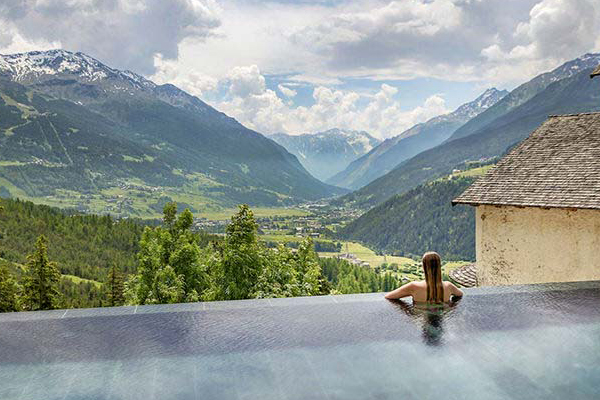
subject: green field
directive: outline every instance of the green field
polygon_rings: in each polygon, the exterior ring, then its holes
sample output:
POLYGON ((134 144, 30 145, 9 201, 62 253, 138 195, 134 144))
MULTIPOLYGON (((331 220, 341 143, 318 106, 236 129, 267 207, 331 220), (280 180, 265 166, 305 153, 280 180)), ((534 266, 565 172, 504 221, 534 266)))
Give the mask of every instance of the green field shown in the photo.
POLYGON ((334 257, 344 253, 349 253, 353 254, 362 261, 365 261, 369 263, 371 267, 376 267, 386 263, 390 264, 395 263, 399 265, 414 263, 414 260, 405 257, 391 256, 382 256, 378 255, 372 250, 359 243, 353 242, 342 242, 342 252, 325 252, 319 253, 319 256, 324 257, 334 257))
POLYGON ((486 165, 462 171, 455 173, 452 174, 452 176, 457 177, 471 177, 484 175, 488 171, 496 165, 494 164, 488 164, 490 165, 486 165))
POLYGON ((99 288, 102 286, 102 283, 94 280, 85 279, 74 275, 62 274, 63 278, 71 280, 73 283, 77 284, 86 283, 90 283, 99 288))
MULTIPOLYGON (((227 220, 238 211, 236 207, 222 207, 214 200, 197 193, 191 193, 186 191, 169 188, 151 193, 137 189, 126 189, 115 187, 104 189, 97 194, 85 195, 71 190, 59 189, 52 195, 39 197, 29 196, 22 190, 16 187, 6 180, 0 177, 0 186, 6 187, 14 197, 40 204, 66 209, 80 209, 88 213, 99 214, 109 214, 117 216, 126 216, 144 219, 157 219, 162 217, 162 208, 156 205, 159 200, 168 198, 182 205, 191 207, 195 217, 213 220, 227 220)), ((307 216, 309 212, 295 208, 281 207, 252 207, 255 217, 284 217, 307 216)))

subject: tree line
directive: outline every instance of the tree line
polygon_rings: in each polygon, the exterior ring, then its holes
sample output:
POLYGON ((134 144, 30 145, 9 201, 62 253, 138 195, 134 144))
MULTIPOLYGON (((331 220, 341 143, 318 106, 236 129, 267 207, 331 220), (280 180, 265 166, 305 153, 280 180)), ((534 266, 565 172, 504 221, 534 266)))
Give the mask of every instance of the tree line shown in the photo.
MULTIPOLYGON (((270 249, 258 239, 258 226, 251 210, 247 205, 241 205, 227 227, 225 237, 212 236, 192 231, 193 215, 187 208, 179 214, 175 202, 164 206, 162 224, 154 227, 145 226, 136 247, 135 270, 124 270, 115 261, 107 270, 101 288, 96 290, 97 301, 93 305, 114 306, 126 304, 159 304, 183 302, 319 295, 333 293, 352 293, 390 290, 398 285, 398 280, 390 273, 381 275, 372 270, 336 259, 320 259, 315 251, 312 239, 308 236, 294 250, 282 244, 270 249)), ((51 260, 48 239, 42 235, 37 240, 19 276, 11 273, 8 267, 0 265, 0 311, 35 310, 82 306, 85 302, 77 303, 68 297, 74 295, 61 279, 59 264, 51 260)))

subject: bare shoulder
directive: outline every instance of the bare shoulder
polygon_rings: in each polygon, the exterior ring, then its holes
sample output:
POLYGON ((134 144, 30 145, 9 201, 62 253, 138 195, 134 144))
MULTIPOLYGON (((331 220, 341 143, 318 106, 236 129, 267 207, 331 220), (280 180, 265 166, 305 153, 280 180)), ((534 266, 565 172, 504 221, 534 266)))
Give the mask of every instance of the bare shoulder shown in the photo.
POLYGON ((463 292, 455 285, 452 282, 446 281, 443 282, 444 288, 444 290, 448 290, 451 294, 459 296, 463 296, 463 292))
POLYGON ((448 281, 443 281, 443 283, 444 289, 449 288, 447 289, 456 288, 456 287, 452 282, 448 281))

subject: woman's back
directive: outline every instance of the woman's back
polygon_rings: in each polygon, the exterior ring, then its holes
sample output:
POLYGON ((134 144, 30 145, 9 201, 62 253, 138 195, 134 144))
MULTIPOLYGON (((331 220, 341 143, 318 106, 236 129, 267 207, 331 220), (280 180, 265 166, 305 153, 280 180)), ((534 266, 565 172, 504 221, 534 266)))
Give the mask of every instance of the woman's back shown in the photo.
MULTIPOLYGON (((426 281, 416 281, 414 282, 410 282, 395 290, 386 294, 385 297, 389 299, 399 299, 405 297, 412 297, 414 302, 427 302, 427 285, 426 281)), ((463 292, 452 283, 445 281, 442 282, 443 292, 443 300, 445 303, 449 302, 452 296, 459 297, 463 297, 463 292)))
MULTIPOLYGON (((412 294, 413 302, 427 302, 427 283, 424 281, 420 281, 418 282, 412 282, 412 294)), ((442 282, 443 288, 443 301, 446 303, 450 301, 451 296, 462 296, 462 292, 456 286, 450 282, 446 281, 442 282)))

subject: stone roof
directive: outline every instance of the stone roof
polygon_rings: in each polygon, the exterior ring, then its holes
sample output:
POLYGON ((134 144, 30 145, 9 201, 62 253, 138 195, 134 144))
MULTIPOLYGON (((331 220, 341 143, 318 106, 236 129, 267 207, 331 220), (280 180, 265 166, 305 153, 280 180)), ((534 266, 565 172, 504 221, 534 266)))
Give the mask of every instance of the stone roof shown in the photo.
POLYGON ((505 205, 543 207, 600 209, 600 112, 591 113, 551 116, 525 140, 499 161, 497 165, 489 171, 452 202, 454 204, 487 205, 505 205))
POLYGON ((592 78, 596 76, 600 75, 600 65, 591 73, 590 77, 592 78))
POLYGON ((450 279, 456 283, 464 287, 473 287, 477 286, 477 269, 475 264, 469 264, 450 271, 449 274, 450 279))

